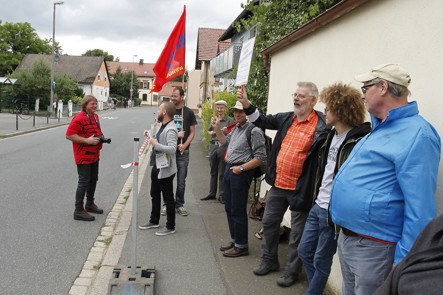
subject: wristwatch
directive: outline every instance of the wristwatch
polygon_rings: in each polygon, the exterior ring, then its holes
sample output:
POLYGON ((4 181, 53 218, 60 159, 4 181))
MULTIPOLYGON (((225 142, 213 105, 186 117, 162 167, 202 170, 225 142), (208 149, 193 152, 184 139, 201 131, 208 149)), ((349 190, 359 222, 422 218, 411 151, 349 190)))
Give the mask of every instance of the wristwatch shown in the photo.
POLYGON ((243 165, 240 165, 239 167, 242 172, 244 171, 244 169, 243 165))

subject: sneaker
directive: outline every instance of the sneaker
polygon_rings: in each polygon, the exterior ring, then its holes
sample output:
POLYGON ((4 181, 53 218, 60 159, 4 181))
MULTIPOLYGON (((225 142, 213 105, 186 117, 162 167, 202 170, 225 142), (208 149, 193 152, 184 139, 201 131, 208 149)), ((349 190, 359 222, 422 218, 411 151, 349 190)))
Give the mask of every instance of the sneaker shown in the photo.
POLYGON ((166 216, 167 215, 166 211, 166 207, 165 204, 162 208, 161 212, 160 213, 161 215, 166 216))
POLYGON ((155 233, 158 236, 163 236, 171 234, 174 234, 175 233, 175 229, 169 229, 166 227, 163 228, 155 233))
POLYGON ((148 229, 157 228, 159 227, 159 224, 154 224, 150 222, 144 225, 139 225, 139 227, 138 225, 139 229, 144 230, 148 229))
POLYGON ((177 212, 182 216, 188 216, 188 213, 184 207, 179 207, 178 209, 177 207, 177 212))
POLYGON ((90 216, 86 210, 81 210, 83 211, 74 211, 74 212, 73 216, 74 220, 89 221, 94 221, 95 219, 95 217, 91 215, 90 216))
POLYGON ((103 209, 99 208, 95 203, 91 203, 93 204, 88 204, 85 206, 85 210, 90 213, 101 214, 103 214, 103 209))

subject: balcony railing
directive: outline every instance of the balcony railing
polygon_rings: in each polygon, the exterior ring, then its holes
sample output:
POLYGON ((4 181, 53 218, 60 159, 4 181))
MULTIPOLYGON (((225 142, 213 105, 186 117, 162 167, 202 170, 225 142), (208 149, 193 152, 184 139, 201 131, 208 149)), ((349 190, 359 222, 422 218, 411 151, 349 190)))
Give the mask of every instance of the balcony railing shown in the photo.
POLYGON ((231 45, 228 49, 221 53, 210 61, 210 68, 212 72, 214 77, 223 77, 237 67, 239 60, 241 49, 241 45, 231 45))

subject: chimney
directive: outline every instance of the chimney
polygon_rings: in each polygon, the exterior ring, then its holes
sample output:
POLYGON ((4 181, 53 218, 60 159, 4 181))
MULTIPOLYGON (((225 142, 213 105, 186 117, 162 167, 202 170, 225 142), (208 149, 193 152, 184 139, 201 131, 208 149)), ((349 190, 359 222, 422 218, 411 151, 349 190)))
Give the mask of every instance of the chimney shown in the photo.
POLYGON ((144 61, 144 59, 139 59, 139 65, 143 65, 144 61))

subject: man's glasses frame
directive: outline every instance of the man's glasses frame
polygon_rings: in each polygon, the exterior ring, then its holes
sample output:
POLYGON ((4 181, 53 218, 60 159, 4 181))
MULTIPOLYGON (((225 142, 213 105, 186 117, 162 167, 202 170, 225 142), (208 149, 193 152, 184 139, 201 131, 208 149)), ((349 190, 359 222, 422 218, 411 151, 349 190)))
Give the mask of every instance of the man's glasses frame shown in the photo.
POLYGON ((310 95, 306 96, 298 93, 296 92, 294 93, 292 93, 291 96, 293 98, 299 97, 303 99, 307 97, 314 97, 314 95, 310 95))
POLYGON ((374 82, 376 83, 371 83, 363 86, 362 85, 361 90, 364 95, 366 93, 368 88, 370 88, 370 87, 375 85, 381 82, 374 82))

